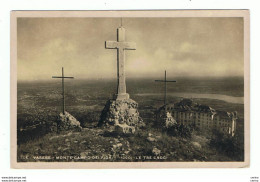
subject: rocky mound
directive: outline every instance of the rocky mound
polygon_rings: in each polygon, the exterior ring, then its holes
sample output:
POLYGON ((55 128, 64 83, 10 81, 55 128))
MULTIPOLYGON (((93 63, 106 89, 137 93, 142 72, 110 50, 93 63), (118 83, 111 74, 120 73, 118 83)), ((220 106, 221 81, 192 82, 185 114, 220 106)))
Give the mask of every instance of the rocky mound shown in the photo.
POLYGON ((142 119, 139 115, 137 102, 131 99, 127 99, 123 100, 108 100, 101 114, 101 117, 99 123, 100 126, 108 127, 112 128, 117 131, 120 131, 124 133, 134 133, 136 129, 137 129, 144 126, 145 125, 142 119))
POLYGON ((78 131, 82 129, 81 125, 80 127, 80 122, 74 117, 69 113, 65 111, 65 114, 61 113, 60 112, 58 120, 57 124, 58 122, 58 127, 60 131, 69 130, 74 130, 78 131))
POLYGON ((166 108, 165 110, 165 106, 164 106, 160 108, 156 114, 157 116, 156 115, 157 119, 157 125, 162 128, 168 128, 178 123, 176 121, 172 116, 171 114, 166 108))

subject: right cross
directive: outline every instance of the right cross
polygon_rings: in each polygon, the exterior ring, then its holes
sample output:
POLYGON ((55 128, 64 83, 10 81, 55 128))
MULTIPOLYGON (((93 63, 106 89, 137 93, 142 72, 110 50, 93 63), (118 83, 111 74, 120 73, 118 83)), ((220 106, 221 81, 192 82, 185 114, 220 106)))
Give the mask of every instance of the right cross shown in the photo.
POLYGON ((167 82, 177 82, 174 80, 167 80, 166 71, 165 69, 165 79, 163 80, 155 80, 155 82, 164 82, 165 83, 165 87, 164 100, 164 104, 166 107, 167 99, 167 82))

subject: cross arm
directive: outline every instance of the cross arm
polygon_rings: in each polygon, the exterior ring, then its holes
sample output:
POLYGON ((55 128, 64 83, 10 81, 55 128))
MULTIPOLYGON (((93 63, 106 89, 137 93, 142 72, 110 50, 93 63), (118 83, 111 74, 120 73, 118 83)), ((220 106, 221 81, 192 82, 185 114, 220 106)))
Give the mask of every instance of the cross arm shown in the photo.
POLYGON ((124 42, 124 49, 131 50, 136 50, 136 43, 132 42, 124 42))
POLYGON ((136 50, 136 43, 132 42, 123 42, 109 41, 105 41, 105 48, 110 49, 122 48, 126 50, 136 50))
POLYGON ((110 49, 116 49, 118 47, 118 43, 115 41, 105 41, 105 48, 110 49))
POLYGON ((155 82, 178 82, 174 80, 171 81, 169 80, 170 81, 166 80, 167 81, 163 80, 155 80, 155 82))
POLYGON ((56 76, 52 76, 52 78, 67 78, 74 79, 74 77, 64 77, 56 76))

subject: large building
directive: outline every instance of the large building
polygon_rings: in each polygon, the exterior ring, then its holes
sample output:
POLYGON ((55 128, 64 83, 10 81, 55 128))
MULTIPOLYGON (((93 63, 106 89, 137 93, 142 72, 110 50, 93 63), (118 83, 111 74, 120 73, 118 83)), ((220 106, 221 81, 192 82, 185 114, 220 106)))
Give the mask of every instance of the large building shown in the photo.
MULTIPOLYGON (((229 112, 216 110, 208 106, 195 103, 190 99, 184 99, 179 102, 174 104, 168 105, 167 106, 166 112, 171 113, 171 114, 178 124, 188 125, 195 126, 201 129, 216 129, 222 132, 227 133, 233 136, 234 136, 236 129, 237 112, 229 112)), ((161 110, 164 109, 165 111, 165 107, 162 107, 161 110)))

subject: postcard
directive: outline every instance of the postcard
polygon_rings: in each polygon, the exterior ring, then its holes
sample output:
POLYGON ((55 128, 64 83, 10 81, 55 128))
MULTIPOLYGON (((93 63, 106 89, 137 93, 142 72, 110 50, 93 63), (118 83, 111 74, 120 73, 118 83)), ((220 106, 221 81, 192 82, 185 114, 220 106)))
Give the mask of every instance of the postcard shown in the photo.
POLYGON ((156 11, 11 11, 11 168, 180 168, 232 168, 249 166, 250 141, 249 92, 250 79, 249 60, 249 10, 160 10, 156 11))

